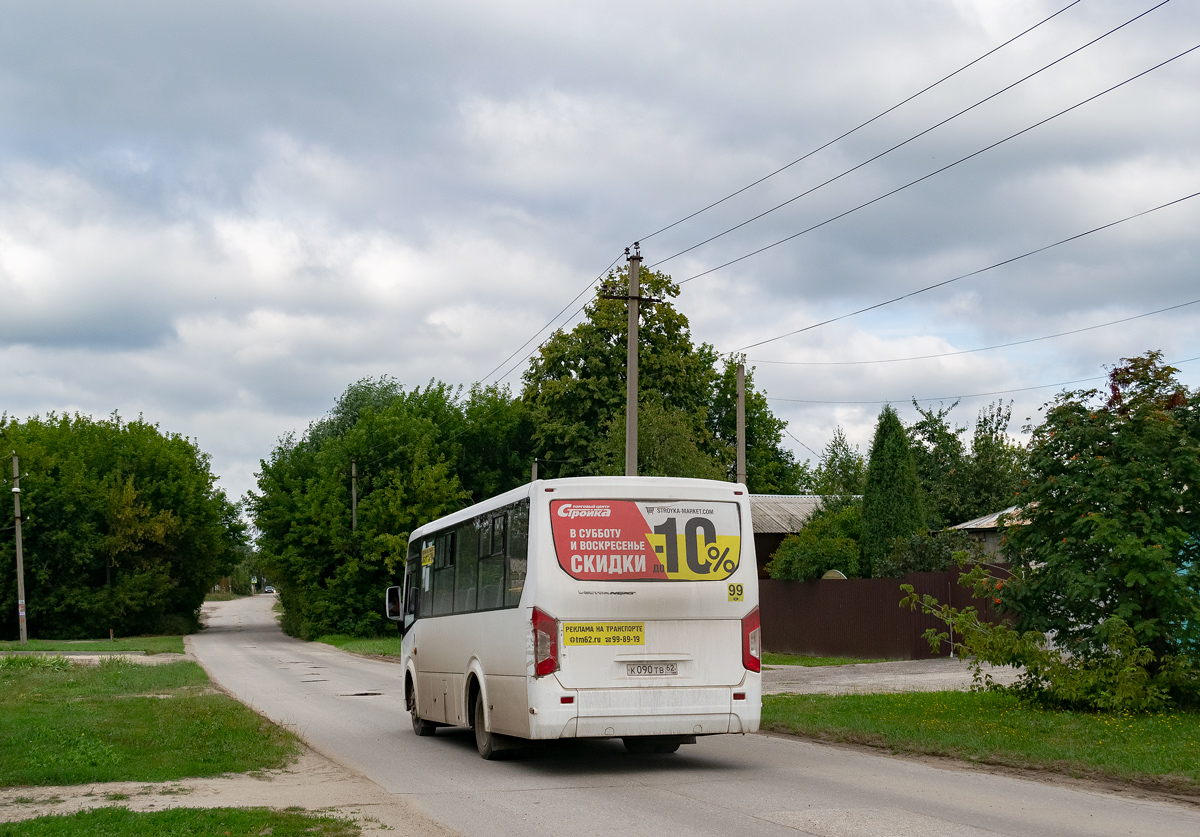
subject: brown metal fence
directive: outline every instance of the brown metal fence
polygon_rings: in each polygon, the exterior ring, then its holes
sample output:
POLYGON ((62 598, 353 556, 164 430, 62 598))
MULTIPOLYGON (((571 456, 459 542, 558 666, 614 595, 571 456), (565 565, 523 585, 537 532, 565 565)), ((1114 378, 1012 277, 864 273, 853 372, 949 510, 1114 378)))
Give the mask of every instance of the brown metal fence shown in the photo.
MULTIPOLYGON (((938 620, 898 606, 904 594, 899 588, 902 583, 912 584, 918 594, 930 593, 940 601, 958 608, 973 606, 979 609, 981 617, 993 621, 1000 620, 987 601, 973 597, 971 591, 958 583, 959 570, 943 572, 911 573, 900 579, 864 579, 797 581, 760 580, 760 612, 763 646, 766 651, 818 656, 840 656, 889 659, 925 659, 935 657, 922 633, 929 627, 946 628, 938 620)), ((949 656, 949 646, 943 642, 938 656, 949 656)))

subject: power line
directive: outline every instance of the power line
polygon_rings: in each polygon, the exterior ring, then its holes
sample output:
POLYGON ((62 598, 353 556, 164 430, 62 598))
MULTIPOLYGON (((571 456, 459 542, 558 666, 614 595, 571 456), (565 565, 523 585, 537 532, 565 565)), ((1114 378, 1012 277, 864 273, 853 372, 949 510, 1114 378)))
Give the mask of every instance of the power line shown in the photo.
POLYGON ((938 86, 1058 16, 1079 3, 1081 0, 1075 0, 1064 7, 964 65, 851 129, 828 141, 789 163, 712 203, 648 235, 642 236, 638 241, 645 241, 701 214, 760 184, 860 130, 938 86))
POLYGON ((618 255, 610 264, 596 279, 590 282, 569 302, 544 325, 540 328, 516 350, 494 367, 482 380, 489 380, 495 372, 506 364, 547 328, 551 326, 558 318, 565 311, 598 282, 602 280, 622 256, 618 255))
POLYGON ((681 285, 752 257, 840 219, 880 201, 997 147, 1099 98, 1156 70, 1200 48, 1198 44, 1077 103, 970 154, 854 207, 791 235, 680 281, 681 285))
POLYGON ((1027 81, 1154 11, 1171 0, 1161 0, 1156 5, 1049 63, 919 132, 826 180, 750 218, 656 262, 648 266, 652 268, 690 252, 727 235, 797 201, 895 151, 1027 81))
POLYGON ((1081 333, 1131 321, 1200 303, 1200 298, 1149 312, 1095 325, 1038 337, 978 348, 926 355, 897 358, 851 361, 790 361, 768 360, 748 360, 753 363, 808 366, 835 366, 891 363, 947 357, 980 352, 1021 345, 1081 333))
MULTIPOLYGON (((1063 386, 1097 380, 1107 379, 1108 375, 1098 375, 1069 381, 989 392, 918 398, 910 399, 917 402, 928 402, 958 400, 1011 394, 1063 386)), ((887 404, 898 403, 909 399, 863 400, 822 400, 767 397, 768 401, 811 404, 887 404)), ((1200 360, 1199 356, 1167 363, 1170 366, 1200 360)))
MULTIPOLYGON (((767 180, 860 130, 938 86, 1057 17, 1082 1, 1074 0, 1062 8, 936 81, 856 126, 748 185, 640 239, 646 240, 689 220, 767 180)), ((549 327, 595 283, 593 282, 582 290, 530 338, 489 372, 482 380, 489 379, 540 334, 549 327)), ((598 282, 616 263, 619 256, 596 278, 598 282)), ((510 369, 499 380, 512 373, 510 369)))
POLYGON ((1191 199, 1200 196, 1200 191, 1190 194, 1120 219, 1071 236, 1041 247, 964 274, 871 305, 773 337, 744 346, 734 351, 739 352, 808 331, 918 295, 926 292, 1015 262, 1064 244, 1191 199))
POLYGON ((783 429, 786 434, 799 444, 819 458, 822 456, 805 443, 796 437, 785 427, 783 429))

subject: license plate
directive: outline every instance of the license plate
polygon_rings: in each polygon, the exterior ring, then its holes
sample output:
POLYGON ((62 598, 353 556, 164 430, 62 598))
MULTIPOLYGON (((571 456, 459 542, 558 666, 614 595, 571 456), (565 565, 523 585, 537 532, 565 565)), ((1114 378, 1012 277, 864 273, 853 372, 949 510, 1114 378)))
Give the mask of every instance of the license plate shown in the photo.
POLYGON ((642 676, 674 676, 678 674, 678 663, 672 662, 649 662, 647 663, 627 663, 627 676, 635 677, 642 676))

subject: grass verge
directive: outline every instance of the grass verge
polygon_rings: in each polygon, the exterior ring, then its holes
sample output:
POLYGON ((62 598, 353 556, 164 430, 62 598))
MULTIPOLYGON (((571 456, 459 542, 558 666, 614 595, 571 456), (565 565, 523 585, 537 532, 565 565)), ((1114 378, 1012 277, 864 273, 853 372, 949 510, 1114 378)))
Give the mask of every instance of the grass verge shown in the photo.
POLYGON ((0 786, 77 784, 112 781, 163 781, 284 767, 299 749, 295 738, 229 697, 212 691, 201 667, 188 661, 149 667, 110 659, 95 667, 71 665, 60 658, 0 657, 0 786))
POLYGON ((118 654, 133 652, 143 652, 147 654, 168 653, 184 653, 183 637, 179 636, 148 636, 118 638, 114 640, 31 640, 24 647, 17 641, 0 641, 0 652, 34 652, 43 653, 98 652, 118 654))
POLYGON ((356 638, 343 635, 329 635, 320 637, 317 641, 331 645, 352 653, 373 656, 392 657, 399 658, 401 654, 401 637, 397 635, 392 637, 356 638))
POLYGON ((768 652, 764 652, 762 659, 763 665, 776 666, 782 665, 819 666, 833 666, 885 662, 881 659, 864 659, 840 657, 820 657, 768 652))
POLYGON ((1159 790, 1200 794, 1200 712, 1169 712, 1144 714, 1068 712, 1042 709, 1020 703, 1015 697, 998 693, 936 692, 924 693, 852 695, 770 695, 763 698, 762 729, 795 733, 824 740, 880 746, 899 752, 945 756, 976 762, 1045 770, 1093 778, 1113 779, 1159 790))
POLYGON ((362 830, 355 824, 330 815, 311 814, 291 809, 281 811, 259 808, 220 808, 206 809, 180 808, 154 812, 134 812, 122 807, 107 807, 68 815, 45 816, 18 822, 0 823, 0 837, 140 837, 147 834, 161 834, 176 837, 207 837, 211 835, 229 835, 233 837, 256 837, 267 834, 277 837, 356 837, 362 830))

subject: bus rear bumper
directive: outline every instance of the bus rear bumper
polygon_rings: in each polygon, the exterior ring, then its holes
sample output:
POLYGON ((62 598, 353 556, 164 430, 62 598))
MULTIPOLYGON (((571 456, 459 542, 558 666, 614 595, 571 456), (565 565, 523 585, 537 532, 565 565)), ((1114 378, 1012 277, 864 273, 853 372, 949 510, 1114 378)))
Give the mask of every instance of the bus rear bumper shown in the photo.
POLYGON ((760 723, 761 705, 759 690, 740 686, 715 688, 673 687, 642 689, 588 689, 572 690, 575 697, 573 717, 564 719, 562 711, 553 713, 554 717, 541 716, 532 731, 535 738, 566 738, 683 735, 702 735, 757 732, 760 723))
POLYGON ((567 726, 560 737, 567 738, 679 735, 705 735, 741 731, 741 719, 731 713, 717 714, 619 716, 598 716, 577 718, 567 726))

